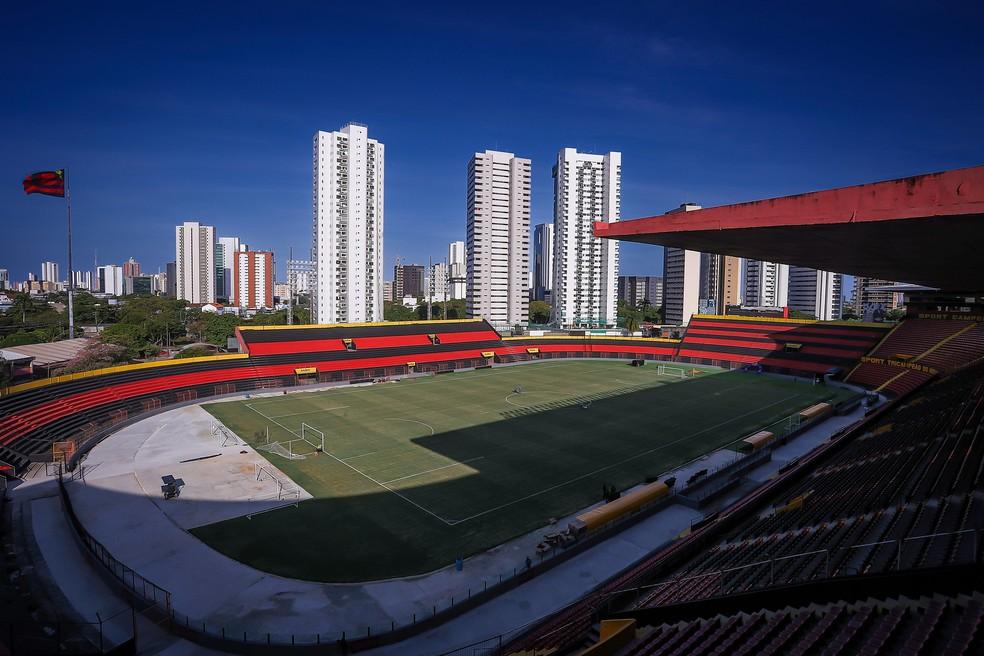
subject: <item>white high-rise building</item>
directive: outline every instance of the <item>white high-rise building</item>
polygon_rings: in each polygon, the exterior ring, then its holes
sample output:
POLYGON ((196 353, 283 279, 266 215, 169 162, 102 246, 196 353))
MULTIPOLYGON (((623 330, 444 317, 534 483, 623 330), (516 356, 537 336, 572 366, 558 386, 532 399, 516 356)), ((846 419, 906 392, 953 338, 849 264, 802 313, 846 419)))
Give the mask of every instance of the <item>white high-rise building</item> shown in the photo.
MULTIPOLYGON (((666 247, 664 253, 663 286, 664 322, 673 325, 687 325, 692 315, 700 312, 702 252, 670 247, 666 247)), ((679 207, 665 213, 670 214, 699 210, 702 206, 692 203, 684 203, 679 207)))
POLYGON ((303 293, 309 293, 313 287, 316 274, 316 263, 312 260, 295 260, 291 259, 287 261, 287 269, 288 283, 293 296, 303 293))
POLYGON ((49 261, 43 261, 41 264, 41 282, 52 282, 50 283, 60 282, 59 273, 59 267, 58 263, 49 261))
POLYGON ((92 271, 74 271, 74 284, 76 289, 83 290, 92 290, 92 271))
POLYGON ((384 144, 368 137, 366 125, 351 123, 336 132, 317 131, 313 141, 313 252, 316 265, 316 273, 312 294, 312 317, 318 323, 367 322, 383 320, 384 159, 384 144))
POLYGON ((465 241, 450 242, 448 252, 449 282, 449 298, 454 299, 462 299, 466 298, 467 292, 467 272, 465 241))
POLYGON ((620 218, 621 152, 612 152, 602 155, 580 153, 574 148, 566 148, 560 152, 553 170, 554 186, 554 240, 553 275, 551 299, 554 320, 562 326, 615 326, 617 319, 616 312, 619 241, 594 237, 593 222, 617 222, 620 218))
POLYGON ((543 301, 552 288, 553 272, 554 228, 553 223, 545 223, 535 226, 533 233, 533 264, 532 268, 533 278, 532 282, 533 294, 533 299, 543 301))
POLYGON ((754 260, 745 260, 745 283, 743 299, 743 305, 759 307, 784 307, 788 305, 789 271, 789 265, 773 262, 754 260))
POLYGON ((438 262, 433 264, 428 274, 425 284, 426 292, 430 297, 433 302, 442 302, 446 299, 450 299, 449 268, 444 262, 438 262))
POLYGON ((202 304, 214 302, 216 297, 216 274, 214 262, 215 254, 215 228, 195 222, 186 222, 176 227, 175 256, 176 278, 175 282, 176 298, 186 300, 194 304, 202 304))
POLYGON ((842 274, 802 267, 789 266, 789 274, 788 309, 809 314, 822 321, 840 319, 842 315, 842 274))
POLYGON ((487 150, 476 154, 468 163, 466 232, 467 240, 467 281, 466 312, 469 317, 481 317, 500 328, 528 322, 528 293, 531 163, 529 159, 516 157, 513 153, 487 150))
POLYGON ((240 243, 239 237, 219 237, 216 241, 214 262, 215 266, 216 296, 228 300, 234 295, 233 286, 235 253, 248 251, 248 246, 240 243))
POLYGON ((99 287, 99 291, 107 294, 119 296, 125 294, 124 285, 123 267, 116 265, 107 265, 97 267, 97 274, 99 287))
POLYGON ((9 281, 9 273, 7 269, 0 268, 0 291, 8 289, 10 284, 9 281))

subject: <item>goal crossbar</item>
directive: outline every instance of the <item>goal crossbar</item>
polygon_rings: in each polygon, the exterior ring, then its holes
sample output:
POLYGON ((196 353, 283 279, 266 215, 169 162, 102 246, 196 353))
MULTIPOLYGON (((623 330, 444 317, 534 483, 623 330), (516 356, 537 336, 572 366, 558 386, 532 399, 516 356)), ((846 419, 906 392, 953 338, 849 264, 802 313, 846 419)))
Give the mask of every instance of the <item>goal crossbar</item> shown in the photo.
POLYGON ((325 448, 325 433, 303 422, 301 424, 301 439, 319 452, 324 452, 325 448))

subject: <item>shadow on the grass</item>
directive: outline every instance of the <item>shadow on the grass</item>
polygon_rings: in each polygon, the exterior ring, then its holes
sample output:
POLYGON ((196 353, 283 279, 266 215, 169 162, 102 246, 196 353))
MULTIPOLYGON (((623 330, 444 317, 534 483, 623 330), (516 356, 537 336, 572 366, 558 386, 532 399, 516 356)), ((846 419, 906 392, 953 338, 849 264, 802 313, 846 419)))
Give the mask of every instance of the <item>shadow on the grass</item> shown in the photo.
MULTIPOLYGON (((225 554, 266 571, 290 577, 327 581, 362 581, 423 573, 449 565, 458 557, 479 553, 601 500, 603 484, 625 489, 753 431, 837 391, 800 382, 795 385, 741 372, 710 374, 661 386, 545 403, 503 411, 502 420, 411 439, 412 443, 448 461, 462 464, 399 482, 396 495, 325 455, 303 461, 290 461, 270 455, 271 461, 304 488, 316 494, 323 481, 310 479, 304 468, 331 461, 337 489, 379 490, 315 499, 248 519, 241 517, 193 529, 194 534, 225 554)), ((219 417, 235 429, 235 417, 219 417)))

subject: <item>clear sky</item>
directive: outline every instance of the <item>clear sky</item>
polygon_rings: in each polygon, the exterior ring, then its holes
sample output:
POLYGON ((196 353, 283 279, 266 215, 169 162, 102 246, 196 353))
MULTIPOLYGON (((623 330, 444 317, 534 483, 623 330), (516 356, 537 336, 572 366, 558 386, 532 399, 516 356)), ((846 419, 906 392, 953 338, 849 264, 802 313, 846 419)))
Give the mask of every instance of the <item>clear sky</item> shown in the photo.
MULTIPOLYGON (((350 120, 369 124, 370 135, 386 143, 386 278, 396 255, 412 262, 444 257, 449 240, 464 239, 465 165, 473 152, 493 147, 533 159, 533 223, 552 220, 552 165, 560 148, 623 152, 623 219, 658 214, 685 201, 715 205, 984 163, 984 4, 898 1, 881 3, 628 2, 483 4, 276 2, 250 3, 7 3, 0 21, 0 265, 20 281, 46 258, 65 262, 63 201, 23 194, 20 181, 28 171, 70 167, 76 235, 76 268, 91 268, 95 249, 101 263, 120 263, 131 255, 153 272, 173 258, 173 225, 197 218, 258 248, 275 250, 282 272, 289 245, 303 257, 311 244, 311 139, 316 129, 336 130, 350 120)), ((628 244, 623 247, 623 274, 660 274, 662 249, 628 244)))

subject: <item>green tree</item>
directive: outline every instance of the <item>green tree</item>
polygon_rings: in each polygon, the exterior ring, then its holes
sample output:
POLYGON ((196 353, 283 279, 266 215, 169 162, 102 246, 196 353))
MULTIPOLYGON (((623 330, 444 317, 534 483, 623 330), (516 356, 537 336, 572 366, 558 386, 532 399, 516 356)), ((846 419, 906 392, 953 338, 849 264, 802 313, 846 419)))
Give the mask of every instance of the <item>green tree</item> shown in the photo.
POLYGON ((212 351, 207 347, 203 346, 193 346, 181 350, 174 355, 172 359, 181 359, 208 356, 213 355, 212 351))
POLYGON ((416 309, 412 308, 408 308, 399 303, 387 301, 384 301, 384 319, 387 321, 412 321, 417 319, 416 309))
POLYGON ((548 324, 550 321, 552 308, 550 304, 539 300, 534 300, 529 303, 529 314, 530 322, 536 324, 548 324))

